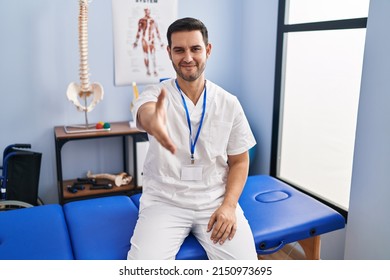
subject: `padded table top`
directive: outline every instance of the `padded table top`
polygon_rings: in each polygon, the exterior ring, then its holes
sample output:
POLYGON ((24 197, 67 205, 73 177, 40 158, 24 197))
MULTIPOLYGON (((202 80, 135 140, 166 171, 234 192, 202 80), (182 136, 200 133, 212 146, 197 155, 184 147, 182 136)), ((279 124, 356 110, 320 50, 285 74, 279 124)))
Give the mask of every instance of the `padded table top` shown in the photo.
POLYGON ((341 214, 315 199, 299 191, 285 183, 268 175, 258 175, 254 176, 249 176, 239 202, 248 220, 252 230, 257 248, 258 254, 265 254, 272 253, 283 247, 285 244, 301 240, 332 231, 345 227, 345 219, 341 214))
POLYGON ((70 202, 64 205, 63 208, 68 226, 73 248, 74 255, 76 259, 89 260, 121 260, 126 259, 130 244, 129 244, 138 216, 138 210, 128 196, 110 196, 78 201, 70 202))
POLYGON ((61 206, 52 204, 54 205, 49 205, 6 211, 0 213, 0 260, 64 260, 73 259, 73 254, 66 224, 61 206))

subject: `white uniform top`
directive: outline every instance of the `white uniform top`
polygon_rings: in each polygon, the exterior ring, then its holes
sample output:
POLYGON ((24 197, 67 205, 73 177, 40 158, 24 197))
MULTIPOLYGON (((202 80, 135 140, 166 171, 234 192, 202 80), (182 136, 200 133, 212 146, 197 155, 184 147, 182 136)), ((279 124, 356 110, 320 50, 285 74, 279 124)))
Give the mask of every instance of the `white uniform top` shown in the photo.
MULTIPOLYGON (((141 105, 150 101, 156 101, 162 87, 166 89, 165 105, 167 114, 167 126, 168 132, 177 149, 174 155, 159 144, 153 136, 148 135, 150 144, 143 170, 143 194, 141 200, 141 207, 154 201, 161 201, 182 207, 197 210, 215 208, 221 203, 224 195, 228 172, 227 155, 235 155, 245 152, 254 146, 256 142, 242 108, 237 98, 212 82, 207 81, 206 106, 204 120, 194 152, 195 164, 203 167, 202 181, 181 181, 181 166, 190 164, 190 134, 185 110, 180 92, 175 83, 175 79, 164 80, 159 84, 146 87, 134 104, 133 115, 137 117, 137 112, 141 105)), ((183 94, 185 98, 191 121, 193 139, 195 137, 200 121, 203 109, 204 91, 195 106, 189 98, 183 94)))

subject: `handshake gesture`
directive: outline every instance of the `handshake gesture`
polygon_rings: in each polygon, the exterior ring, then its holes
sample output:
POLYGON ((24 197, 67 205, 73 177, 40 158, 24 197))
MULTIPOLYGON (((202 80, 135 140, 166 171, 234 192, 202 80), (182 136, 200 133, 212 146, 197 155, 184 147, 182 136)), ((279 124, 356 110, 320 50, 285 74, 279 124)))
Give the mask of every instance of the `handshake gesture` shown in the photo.
POLYGON ((165 90, 166 89, 162 89, 157 101, 158 102, 148 102, 144 104, 139 108, 137 116, 138 122, 144 130, 155 138, 162 146, 168 150, 173 154, 175 153, 176 147, 169 136, 167 131, 166 122, 166 110, 164 106, 165 99, 167 94, 165 90))

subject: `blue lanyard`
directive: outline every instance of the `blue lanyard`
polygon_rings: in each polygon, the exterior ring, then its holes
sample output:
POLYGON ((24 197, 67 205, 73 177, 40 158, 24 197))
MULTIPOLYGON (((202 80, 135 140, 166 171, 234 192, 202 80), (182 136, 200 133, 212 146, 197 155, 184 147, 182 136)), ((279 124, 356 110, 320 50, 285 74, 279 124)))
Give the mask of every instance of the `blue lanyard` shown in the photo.
POLYGON ((190 143, 191 160, 191 164, 194 164, 194 157, 195 147, 200 133, 204 118, 206 109, 206 93, 207 95, 206 84, 204 88, 203 108, 199 126, 194 141, 192 138, 192 133, 191 122, 187 105, 185 99, 178 83, 176 79, 176 85, 181 95, 184 107, 186 112, 187 121, 189 128, 191 145, 190 143))

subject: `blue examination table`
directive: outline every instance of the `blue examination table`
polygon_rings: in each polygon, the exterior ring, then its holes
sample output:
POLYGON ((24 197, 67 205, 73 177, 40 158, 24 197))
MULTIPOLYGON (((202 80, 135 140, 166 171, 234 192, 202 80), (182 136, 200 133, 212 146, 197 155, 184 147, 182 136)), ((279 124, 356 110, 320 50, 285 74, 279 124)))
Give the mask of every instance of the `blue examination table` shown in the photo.
MULTIPOLYGON (((139 198, 141 194, 130 196, 111 196, 70 202, 64 205, 53 204, 0 212, 0 259, 56 259, 125 260, 130 246, 129 241, 133 233, 138 215, 139 198)), ((263 175, 249 176, 240 200, 240 204, 250 224, 259 255, 274 253, 287 244, 300 241, 308 259, 319 259, 319 235, 345 227, 345 221, 342 215, 325 205, 282 182, 269 176, 263 175)), ((176 259, 207 259, 206 253, 194 237, 190 235, 185 241, 177 255, 176 259)))

